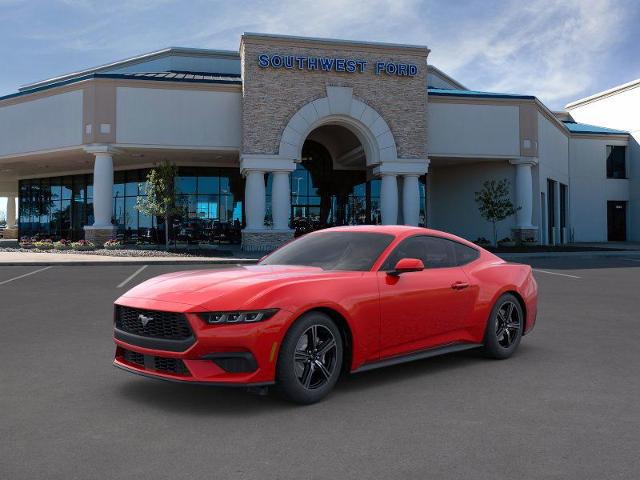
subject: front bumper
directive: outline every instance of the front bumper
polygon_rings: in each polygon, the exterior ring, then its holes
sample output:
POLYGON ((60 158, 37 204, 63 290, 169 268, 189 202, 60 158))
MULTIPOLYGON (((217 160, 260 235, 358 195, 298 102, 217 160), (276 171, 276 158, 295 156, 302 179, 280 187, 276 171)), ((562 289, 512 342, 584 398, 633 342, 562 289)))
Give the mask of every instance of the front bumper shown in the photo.
MULTIPOLYGON (((135 374, 166 380, 197 384, 240 386, 260 386, 274 383, 278 350, 290 316, 288 312, 281 310, 268 320, 251 324, 207 325, 197 314, 188 311, 191 306, 181 305, 180 307, 190 326, 194 336, 180 346, 180 342, 159 342, 155 339, 124 332, 116 328, 114 334, 114 341, 117 345, 114 361, 114 366, 135 374)), ((169 305, 163 302, 136 301, 128 298, 126 304, 118 303, 122 306, 167 312, 169 305)), ((177 304, 171 304, 172 310, 176 311, 177 304)))

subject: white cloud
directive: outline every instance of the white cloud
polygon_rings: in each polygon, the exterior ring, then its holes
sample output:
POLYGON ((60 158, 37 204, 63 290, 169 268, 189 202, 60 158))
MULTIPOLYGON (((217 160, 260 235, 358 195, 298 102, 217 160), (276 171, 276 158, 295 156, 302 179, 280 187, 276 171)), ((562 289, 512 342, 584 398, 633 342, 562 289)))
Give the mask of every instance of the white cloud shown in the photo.
POLYGON ((432 51, 429 61, 471 88, 534 94, 555 108, 592 90, 604 73, 609 58, 608 51, 633 31, 628 23, 639 6, 631 0, 501 0, 489 2, 472 1, 394 0, 260 0, 253 1, 115 0, 108 2, 93 0, 59 0, 46 3, 47 9, 34 8, 21 13, 35 18, 38 26, 19 33, 23 38, 40 44, 39 51, 61 56, 60 71, 74 70, 78 65, 68 68, 64 56, 68 51, 82 54, 82 59, 95 57, 95 64, 171 45, 237 49, 241 32, 247 31, 419 44, 426 44, 432 51))
POLYGON ((557 107, 565 100, 578 97, 594 85, 594 71, 600 55, 606 56, 607 49, 612 49, 621 37, 625 20, 625 10, 621 2, 602 0, 586 2, 582 0, 566 0, 562 2, 547 0, 529 1, 525 8, 521 2, 511 3, 494 21, 488 20, 465 26, 461 33, 464 40, 434 44, 434 59, 442 68, 462 77, 462 81, 474 88, 490 90, 534 94, 557 107))

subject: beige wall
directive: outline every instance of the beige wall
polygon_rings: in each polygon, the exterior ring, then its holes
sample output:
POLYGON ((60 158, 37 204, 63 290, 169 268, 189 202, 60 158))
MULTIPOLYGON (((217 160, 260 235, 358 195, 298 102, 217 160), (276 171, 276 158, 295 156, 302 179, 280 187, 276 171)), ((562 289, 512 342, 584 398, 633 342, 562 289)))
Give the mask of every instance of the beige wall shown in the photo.
POLYGON ((83 93, 81 89, 6 105, 0 106, 0 156, 62 148, 82 144, 83 100, 83 93))
MULTIPOLYGON (((476 159, 465 159, 455 165, 449 166, 431 167, 429 174, 429 210, 428 227, 450 232, 472 241, 482 236, 492 241, 492 225, 481 217, 475 199, 475 192, 480 191, 485 180, 509 180, 512 199, 515 203, 515 168, 506 161, 480 161, 476 159)), ((515 215, 497 224, 498 239, 512 236, 511 228, 515 226, 515 215)))
POLYGON ((515 105, 501 105, 454 103, 445 103, 439 100, 435 101, 430 100, 427 114, 428 122, 427 142, 430 156, 462 155, 467 156, 481 155, 486 156, 509 156, 513 158, 520 156, 519 107, 515 105))
POLYGON ((242 153, 277 154, 283 130, 294 113, 309 102, 327 95, 326 86, 344 86, 353 88, 353 96, 377 111, 388 124, 396 142, 398 157, 426 159, 426 101, 427 49, 411 49, 399 47, 374 48, 366 45, 347 42, 336 44, 327 44, 287 39, 285 43, 268 38, 244 37, 241 47, 243 75, 243 128, 242 153), (346 73, 289 69, 262 68, 258 66, 258 55, 263 53, 304 56, 323 56, 366 60, 368 63, 365 73, 346 73), (378 61, 390 61, 417 64, 419 73, 413 77, 400 77, 374 74, 374 64, 378 61))
POLYGON ((117 129, 116 141, 120 144, 151 145, 164 146, 207 147, 238 150, 240 146, 241 118, 241 95, 239 91, 216 91, 206 90, 118 87, 116 97, 117 113, 116 117, 117 129))

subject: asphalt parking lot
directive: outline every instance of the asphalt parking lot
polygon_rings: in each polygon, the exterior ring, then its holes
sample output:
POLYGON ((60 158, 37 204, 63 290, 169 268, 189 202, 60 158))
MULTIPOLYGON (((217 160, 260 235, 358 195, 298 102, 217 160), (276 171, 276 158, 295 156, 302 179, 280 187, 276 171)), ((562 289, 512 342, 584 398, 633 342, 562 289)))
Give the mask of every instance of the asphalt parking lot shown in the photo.
POLYGON ((507 361, 486 360, 472 350, 346 377, 326 401, 307 407, 295 406, 271 396, 250 395, 241 390, 165 383, 131 375, 112 367, 112 303, 125 289, 160 273, 195 268, 191 266, 149 266, 130 278, 141 266, 108 266, 0 267, 0 479, 130 479, 235 478, 380 479, 403 478, 543 479, 639 478, 640 464, 640 260, 619 258, 565 259, 533 261, 540 290, 540 310, 536 329, 524 339, 517 354, 507 361))

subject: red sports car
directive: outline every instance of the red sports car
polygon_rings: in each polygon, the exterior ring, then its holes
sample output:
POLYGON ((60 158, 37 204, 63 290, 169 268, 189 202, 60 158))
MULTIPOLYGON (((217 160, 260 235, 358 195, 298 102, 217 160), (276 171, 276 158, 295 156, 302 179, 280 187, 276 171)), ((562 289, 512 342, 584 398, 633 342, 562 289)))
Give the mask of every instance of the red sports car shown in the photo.
POLYGON ((305 235, 263 258, 258 265, 225 269, 178 272, 155 277, 130 290, 115 302, 115 365, 127 371, 161 379, 217 385, 260 387, 272 385, 286 398, 301 403, 315 403, 331 391, 342 372, 357 372, 455 351, 481 347, 489 357, 504 359, 513 354, 523 337, 535 325, 537 306, 537 287, 530 266, 506 262, 466 240, 438 231, 406 226, 361 226, 332 228, 305 235))

